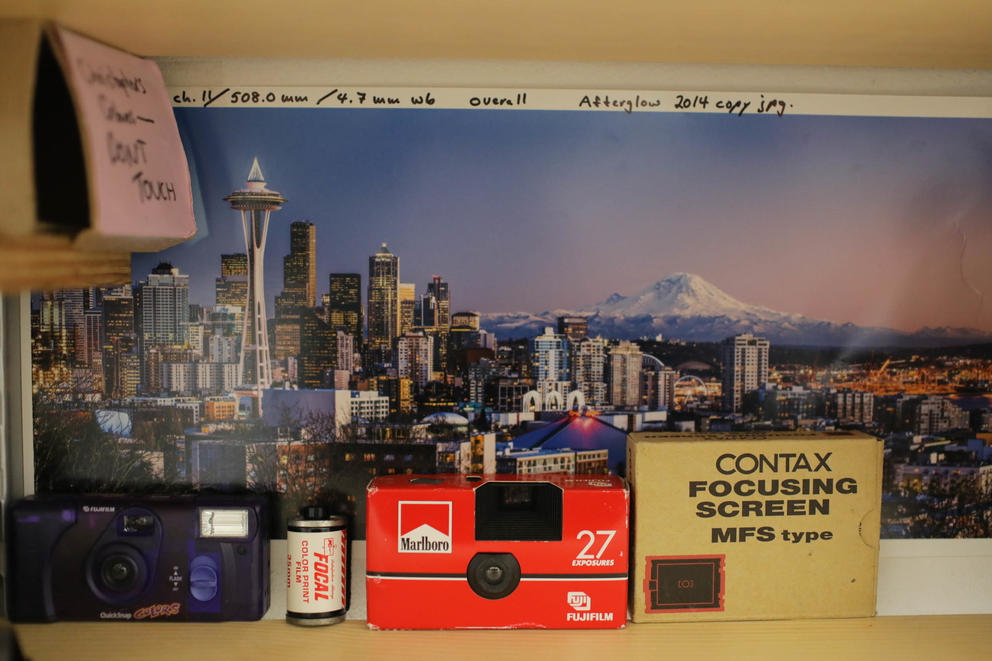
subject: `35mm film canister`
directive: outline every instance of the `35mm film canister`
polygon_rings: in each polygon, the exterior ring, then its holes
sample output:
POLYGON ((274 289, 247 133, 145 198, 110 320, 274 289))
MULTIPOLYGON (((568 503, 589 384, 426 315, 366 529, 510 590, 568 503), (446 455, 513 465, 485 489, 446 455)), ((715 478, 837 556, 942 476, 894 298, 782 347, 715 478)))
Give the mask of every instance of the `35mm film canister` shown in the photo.
POLYGON ((326 516, 323 509, 318 507, 310 507, 302 509, 300 518, 287 522, 287 621, 301 626, 317 626, 333 624, 344 620, 346 611, 346 517, 337 515, 326 516))

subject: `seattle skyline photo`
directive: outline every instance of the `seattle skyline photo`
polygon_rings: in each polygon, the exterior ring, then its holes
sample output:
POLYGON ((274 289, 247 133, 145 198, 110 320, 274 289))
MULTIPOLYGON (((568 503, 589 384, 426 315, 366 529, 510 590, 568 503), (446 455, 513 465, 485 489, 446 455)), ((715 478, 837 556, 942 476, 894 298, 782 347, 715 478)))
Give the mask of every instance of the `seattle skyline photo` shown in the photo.
POLYGON ((594 306, 616 293, 631 296, 674 272, 694 273, 743 302, 814 319, 912 332, 924 327, 992 330, 992 311, 983 299, 992 281, 992 264, 981 257, 992 244, 992 188, 992 131, 984 120, 797 116, 732 118, 714 115, 413 110, 176 109, 197 178, 198 238, 157 255, 135 254, 135 273, 149 272, 163 258, 191 275, 191 301, 211 303, 220 254, 244 251, 239 219, 222 198, 243 184, 256 157, 270 185, 288 200, 274 217, 267 250, 266 292, 281 288, 279 261, 288 251, 288 232, 279 228, 301 219, 318 226, 317 272, 362 272, 365 260, 384 242, 401 258, 401 279, 423 286, 435 273, 458 284, 454 307, 486 313, 537 313, 594 306))
POLYGON ((176 116, 190 163, 198 231, 195 239, 160 252, 133 254, 130 285, 37 293, 31 301, 37 490, 244 489, 277 494, 282 521, 303 504, 323 503, 363 521, 365 487, 372 476, 399 473, 624 473, 627 434, 652 430, 691 432, 859 431, 885 442, 882 537, 984 537, 992 535, 992 312, 985 296, 992 286, 992 123, 985 119, 552 111, 278 108, 176 108, 176 116))

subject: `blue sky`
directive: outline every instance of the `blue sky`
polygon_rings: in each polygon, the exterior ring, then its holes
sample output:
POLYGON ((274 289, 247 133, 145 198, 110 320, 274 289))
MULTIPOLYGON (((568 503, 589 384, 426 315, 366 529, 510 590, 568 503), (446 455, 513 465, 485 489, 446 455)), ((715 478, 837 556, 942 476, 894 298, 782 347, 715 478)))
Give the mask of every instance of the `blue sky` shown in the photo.
POLYGON ((158 254, 135 254, 134 277, 141 280, 162 259, 191 275, 192 302, 212 304, 221 253, 245 251, 239 217, 221 198, 243 185, 256 155, 270 187, 289 199, 283 209, 272 214, 265 260, 267 302, 282 290, 282 258, 288 251, 289 223, 306 219, 317 224, 318 292, 326 292, 329 271, 359 272, 366 287, 368 257, 385 241, 400 258, 401 279, 423 291, 434 273, 450 282, 453 308, 493 312, 581 307, 617 292, 630 295, 675 270, 696 273, 743 301, 833 321, 905 328, 951 325, 992 329, 992 305, 985 301, 992 277, 992 120, 720 115, 658 113, 380 109, 179 109, 175 111, 193 171, 199 238, 158 254))

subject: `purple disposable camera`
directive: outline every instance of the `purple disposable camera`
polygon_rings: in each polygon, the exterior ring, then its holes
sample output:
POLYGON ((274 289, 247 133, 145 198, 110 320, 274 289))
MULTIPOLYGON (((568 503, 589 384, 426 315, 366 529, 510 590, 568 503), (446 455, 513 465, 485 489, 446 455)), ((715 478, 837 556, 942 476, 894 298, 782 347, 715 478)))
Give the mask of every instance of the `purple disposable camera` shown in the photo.
POLYGON ((43 496, 27 498, 13 505, 7 515, 8 570, 7 575, 8 616, 15 621, 88 620, 255 620, 262 617, 269 606, 269 525, 266 498, 252 495, 118 496, 43 496))

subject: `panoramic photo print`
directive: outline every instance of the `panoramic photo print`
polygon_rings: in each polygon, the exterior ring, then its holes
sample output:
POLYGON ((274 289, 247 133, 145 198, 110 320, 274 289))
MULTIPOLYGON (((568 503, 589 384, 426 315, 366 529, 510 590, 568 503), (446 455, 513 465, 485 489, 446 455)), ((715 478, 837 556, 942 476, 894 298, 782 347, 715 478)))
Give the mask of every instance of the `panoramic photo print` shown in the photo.
POLYGON ((194 179, 198 237, 159 253, 133 254, 131 284, 31 295, 36 480, 38 491, 246 490, 277 494, 283 519, 304 504, 322 501, 355 516, 361 539, 365 488, 372 476, 399 473, 625 473, 625 437, 632 431, 862 430, 884 442, 882 538, 989 537, 992 523, 992 308, 983 298, 992 285, 992 122, 986 119, 504 110, 265 108, 176 108, 194 179))

